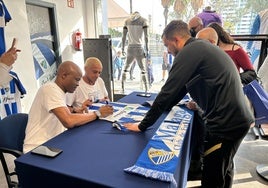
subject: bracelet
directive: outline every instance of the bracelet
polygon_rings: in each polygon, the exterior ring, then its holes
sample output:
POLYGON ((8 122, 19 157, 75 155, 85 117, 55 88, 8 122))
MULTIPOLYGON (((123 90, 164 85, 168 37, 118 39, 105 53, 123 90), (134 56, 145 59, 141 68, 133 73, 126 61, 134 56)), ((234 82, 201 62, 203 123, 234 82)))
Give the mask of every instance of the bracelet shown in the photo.
POLYGON ((99 119, 101 116, 101 114, 99 110, 98 110, 94 111, 94 112, 96 116, 96 119, 99 119))

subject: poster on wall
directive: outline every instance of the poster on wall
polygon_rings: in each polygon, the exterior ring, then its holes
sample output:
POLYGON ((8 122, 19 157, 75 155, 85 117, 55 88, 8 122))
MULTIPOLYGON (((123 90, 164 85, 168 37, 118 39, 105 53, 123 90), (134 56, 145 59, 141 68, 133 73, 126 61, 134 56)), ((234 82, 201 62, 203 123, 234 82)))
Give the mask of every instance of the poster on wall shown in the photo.
POLYGON ((27 4, 26 9, 27 7, 27 12, 29 24, 30 34, 32 47, 33 61, 34 59, 35 76, 39 87, 46 83, 46 82, 50 81, 54 79, 56 75, 57 65, 54 43, 55 43, 53 34, 51 22, 51 11, 49 11, 49 8, 35 5, 27 4))
POLYGON ((53 80, 55 78, 56 74, 57 67, 55 55, 54 51, 52 49, 52 37, 50 34, 42 33, 38 33, 32 36, 31 37, 32 49, 34 62, 35 72, 35 76, 38 81, 39 85, 40 86, 44 84, 49 81, 53 80))

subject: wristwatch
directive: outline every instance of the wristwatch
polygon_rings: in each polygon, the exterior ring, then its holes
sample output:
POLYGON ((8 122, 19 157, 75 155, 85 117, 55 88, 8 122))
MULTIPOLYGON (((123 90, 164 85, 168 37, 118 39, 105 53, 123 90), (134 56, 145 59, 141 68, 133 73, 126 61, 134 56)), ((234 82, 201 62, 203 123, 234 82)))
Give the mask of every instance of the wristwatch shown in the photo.
POLYGON ((101 114, 99 110, 95 110, 97 111, 94 111, 97 117, 97 119, 101 117, 101 114))

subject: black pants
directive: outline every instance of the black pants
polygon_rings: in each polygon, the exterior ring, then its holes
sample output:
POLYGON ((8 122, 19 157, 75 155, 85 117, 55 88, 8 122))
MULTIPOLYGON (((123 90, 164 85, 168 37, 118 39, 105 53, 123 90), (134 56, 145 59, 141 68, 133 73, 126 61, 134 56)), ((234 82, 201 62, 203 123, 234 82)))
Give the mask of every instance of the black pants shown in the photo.
POLYGON ((202 179, 201 183, 203 188, 231 188, 232 186, 234 172, 233 167, 234 169, 233 159, 242 141, 246 134, 249 131, 245 129, 238 133, 242 136, 240 136, 233 140, 227 140, 220 137, 207 134, 205 139, 203 164, 202 179))
POLYGON ((202 164, 202 159, 204 147, 204 141, 205 129, 204 122, 201 116, 198 111, 194 111, 194 115, 193 124, 192 124, 195 134, 195 136, 192 140, 191 146, 192 146, 191 156, 191 160, 189 169, 188 174, 188 181, 193 180, 201 180, 201 174, 203 163, 202 164))
POLYGON ((205 130, 205 128, 204 121, 198 111, 194 111, 194 113, 193 126, 197 134, 195 135, 196 137, 195 142, 193 146, 193 149, 191 159, 194 160, 200 160, 201 156, 203 155, 204 149, 205 130))

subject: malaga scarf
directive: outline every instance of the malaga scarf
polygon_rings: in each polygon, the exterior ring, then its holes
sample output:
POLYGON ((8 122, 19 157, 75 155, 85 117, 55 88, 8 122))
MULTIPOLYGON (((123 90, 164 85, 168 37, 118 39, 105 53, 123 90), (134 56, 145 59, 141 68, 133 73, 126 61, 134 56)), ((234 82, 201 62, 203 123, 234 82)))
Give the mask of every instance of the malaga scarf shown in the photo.
POLYGON ((125 169, 125 173, 126 172, 137 174, 150 178, 157 179, 162 181, 171 182, 177 187, 177 182, 174 177, 174 175, 180 159, 180 152, 183 145, 185 133, 186 133, 188 126, 191 126, 193 117, 193 112, 185 107, 174 106, 167 116, 164 121, 157 130, 139 157, 135 165, 125 169))

